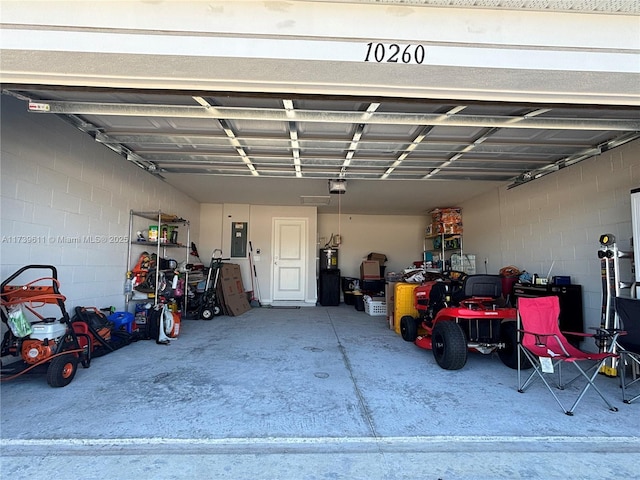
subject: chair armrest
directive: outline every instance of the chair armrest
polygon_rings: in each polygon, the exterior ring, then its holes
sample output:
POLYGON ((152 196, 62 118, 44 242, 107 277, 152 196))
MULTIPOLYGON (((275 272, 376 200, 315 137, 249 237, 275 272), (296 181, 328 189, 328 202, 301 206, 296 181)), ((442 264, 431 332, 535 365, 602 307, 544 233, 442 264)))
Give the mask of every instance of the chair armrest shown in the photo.
MULTIPOLYGON (((518 329, 518 332, 534 336, 536 339, 536 346, 541 347, 548 348, 546 342, 541 340, 547 337, 552 337, 556 340, 556 344, 562 349, 562 354, 558 354, 554 352, 552 356, 563 356, 570 357, 570 355, 567 351, 563 343, 556 333, 539 333, 525 330, 521 329, 518 329)), ((550 349, 546 351, 551 352, 550 349)))
POLYGON ((521 329, 516 330, 521 333, 537 336, 542 337, 556 336, 555 335, 554 333, 541 333, 527 330, 521 329))
POLYGON ((597 332, 593 335, 598 334, 602 334, 611 335, 617 334, 622 335, 626 335, 627 333, 625 330, 621 329, 614 328, 608 329, 600 327, 590 327, 591 330, 595 330, 597 332))
POLYGON ((567 331, 563 331, 562 332, 564 335, 568 335, 584 337, 593 337, 597 334, 580 332, 567 331))
POLYGON ((621 329, 608 329, 597 327, 590 327, 597 332, 592 335, 601 351, 606 348, 606 351, 613 352, 616 347, 619 346, 617 340, 620 335, 625 335, 628 333, 621 329))

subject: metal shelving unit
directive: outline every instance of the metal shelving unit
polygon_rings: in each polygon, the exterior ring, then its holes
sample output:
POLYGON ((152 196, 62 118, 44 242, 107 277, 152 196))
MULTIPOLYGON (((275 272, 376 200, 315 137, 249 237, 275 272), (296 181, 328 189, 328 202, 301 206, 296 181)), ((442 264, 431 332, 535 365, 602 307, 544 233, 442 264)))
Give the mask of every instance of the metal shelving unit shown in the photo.
POLYGON ((445 208, 443 209, 436 209, 431 212, 432 217, 432 221, 425 235, 423 244, 424 254, 423 260, 427 263, 427 252, 436 253, 439 255, 442 264, 441 268, 435 267, 430 270, 446 271, 445 265, 453 253, 458 253, 462 258, 462 237, 461 214, 460 209, 456 208, 445 208), (442 219, 441 214, 443 211, 455 213, 461 220, 455 222, 446 221, 442 219), (439 246, 435 245, 439 240, 439 246))
MULTIPOLYGON (((176 249, 177 251, 184 250, 184 255, 185 263, 188 263, 190 251, 190 225, 188 220, 174 215, 165 213, 161 211, 137 211, 131 210, 129 224, 129 240, 127 252, 127 272, 130 272, 133 265, 133 260, 134 250, 138 250, 141 254, 144 250, 135 247, 146 247, 147 251, 154 249, 156 256, 155 281, 155 292, 148 294, 148 298, 144 300, 132 299, 130 294, 125 294, 125 310, 129 311, 129 304, 133 301, 148 301, 153 300, 154 305, 158 305, 159 299, 158 290, 161 270, 159 267, 160 259, 165 258, 168 250, 176 249), (152 222, 157 222, 158 233, 156 241, 149 241, 147 235, 146 240, 138 240, 137 231, 145 230, 147 228, 135 228, 135 218, 141 219, 145 219, 152 222), (161 234, 163 225, 176 227, 181 226, 186 227, 186 243, 177 242, 172 244, 168 236, 164 236, 161 234)), ((185 292, 183 296, 183 312, 187 312, 187 306, 188 296, 186 291, 188 283, 188 271, 184 271, 185 292)))

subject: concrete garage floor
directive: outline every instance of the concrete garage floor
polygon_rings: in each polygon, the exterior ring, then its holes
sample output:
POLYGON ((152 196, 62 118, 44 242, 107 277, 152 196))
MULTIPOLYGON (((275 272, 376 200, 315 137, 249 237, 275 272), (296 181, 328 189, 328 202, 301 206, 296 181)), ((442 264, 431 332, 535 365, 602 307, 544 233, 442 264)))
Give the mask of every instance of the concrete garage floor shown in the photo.
POLYGON ((1 477, 14 479, 48 477, 94 479, 336 479, 471 479, 566 478, 637 479, 640 447, 640 402, 623 405, 617 380, 602 376, 597 382, 620 411, 612 413, 593 390, 586 395, 573 417, 566 416, 541 384, 523 394, 516 392, 516 372, 504 366, 496 356, 472 354, 462 371, 444 371, 436 365, 431 353, 408 343, 388 328, 385 317, 372 317, 349 306, 290 309, 258 307, 238 317, 217 317, 211 321, 183 321, 181 336, 167 347, 143 340, 94 361, 89 369, 81 369, 68 387, 51 389, 43 376, 24 376, 1 385, 1 477))

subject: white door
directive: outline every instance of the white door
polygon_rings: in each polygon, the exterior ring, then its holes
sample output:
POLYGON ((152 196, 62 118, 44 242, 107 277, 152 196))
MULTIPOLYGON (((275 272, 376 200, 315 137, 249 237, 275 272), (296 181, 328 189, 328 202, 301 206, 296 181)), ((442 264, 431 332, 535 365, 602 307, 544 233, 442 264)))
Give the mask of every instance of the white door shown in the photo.
POLYGON ((301 301, 305 300, 305 295, 307 252, 307 220, 292 218, 273 218, 274 239, 273 272, 273 300, 301 301))

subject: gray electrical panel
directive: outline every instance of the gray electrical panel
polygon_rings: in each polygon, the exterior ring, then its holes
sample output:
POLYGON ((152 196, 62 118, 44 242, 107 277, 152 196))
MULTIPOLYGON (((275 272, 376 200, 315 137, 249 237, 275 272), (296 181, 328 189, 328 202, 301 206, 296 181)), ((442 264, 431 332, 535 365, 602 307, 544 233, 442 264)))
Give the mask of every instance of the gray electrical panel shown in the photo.
POLYGON ((248 233, 247 222, 233 222, 231 236, 232 234, 231 243, 231 257, 247 257, 247 235, 248 233))

